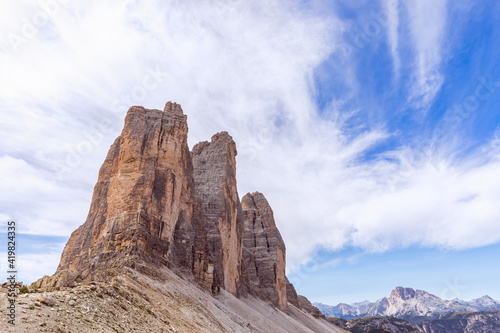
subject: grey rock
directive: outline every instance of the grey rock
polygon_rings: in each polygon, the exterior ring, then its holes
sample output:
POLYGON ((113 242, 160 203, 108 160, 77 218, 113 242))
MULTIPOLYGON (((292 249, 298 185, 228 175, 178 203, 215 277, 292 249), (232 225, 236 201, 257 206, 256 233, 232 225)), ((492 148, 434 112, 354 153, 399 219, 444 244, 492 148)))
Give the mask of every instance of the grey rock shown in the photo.
POLYGON ((289 282, 288 278, 286 278, 286 287, 287 301, 291 304, 300 309, 302 308, 302 307, 298 299, 298 296, 296 291, 295 288, 292 283, 289 282))
POLYGON ((349 319, 373 316, 391 316, 407 320, 411 322, 420 323, 426 320, 440 319, 447 314, 453 312, 469 312, 489 310, 500 308, 500 303, 487 296, 480 297, 471 301, 466 301, 455 299, 450 301, 444 300, 423 290, 415 290, 411 288, 396 287, 391 293, 390 297, 385 297, 373 303, 368 301, 350 304, 341 303, 335 306, 331 306, 318 303, 314 304, 326 315, 332 317, 338 317, 349 320, 349 319))
POLYGON ((246 194, 242 199, 242 205, 244 218, 243 247, 243 256, 245 271, 244 275, 248 284, 249 292, 251 294, 268 301, 281 309, 285 309, 287 305, 287 280, 285 276, 285 245, 275 223, 272 209, 263 194, 257 192, 246 194))
POLYGON ((319 309, 313 305, 312 304, 305 296, 299 295, 298 296, 298 300, 301 305, 303 310, 309 313, 316 318, 325 318, 325 314, 321 313, 319 309))
POLYGON ((46 294, 46 293, 42 293, 37 299, 37 301, 41 303, 51 307, 55 305, 56 303, 54 299, 49 295, 46 294))
POLYGON ((500 309, 493 310, 478 312, 465 312, 451 313, 438 320, 429 321, 422 324, 424 332, 429 333, 483 333, 500 332, 500 309))
POLYGON ((422 330, 417 324, 408 322, 402 319, 391 317, 367 317, 365 318, 352 319, 347 321, 340 318, 328 318, 329 321, 342 328, 351 332, 362 332, 385 333, 412 333, 421 332, 422 330))
POLYGON ((194 264, 193 272, 196 278, 216 294, 222 288, 234 295, 238 295, 241 285, 241 262, 242 213, 236 183, 236 146, 231 136, 226 132, 221 132, 214 135, 209 142, 204 141, 194 146, 191 154, 194 168, 194 198, 199 207, 193 219, 194 237, 194 264))

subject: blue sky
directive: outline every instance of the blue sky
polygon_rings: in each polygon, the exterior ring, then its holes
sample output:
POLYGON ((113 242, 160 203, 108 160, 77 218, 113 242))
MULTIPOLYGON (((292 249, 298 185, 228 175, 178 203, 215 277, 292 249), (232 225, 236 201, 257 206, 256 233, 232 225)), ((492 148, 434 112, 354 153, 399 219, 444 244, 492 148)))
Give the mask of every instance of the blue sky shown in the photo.
MULTIPOLYGON (((494 1, 475 6, 462 2, 447 5, 442 46, 444 55, 438 69, 443 79, 432 100, 424 105, 411 103, 411 84, 415 60, 414 45, 399 37, 399 69, 394 66, 390 40, 383 32, 388 20, 382 18, 388 11, 382 6, 373 4, 349 9, 349 2, 338 1, 333 10, 341 17, 353 21, 353 26, 343 34, 349 46, 358 85, 353 96, 343 77, 335 78, 337 70, 333 64, 339 60, 337 54, 333 54, 316 69, 315 80, 319 113, 327 117, 330 103, 347 98, 349 107, 360 111, 347 122, 348 132, 364 131, 366 127, 383 127, 390 133, 390 137, 366 152, 362 157, 368 164, 371 159, 378 159, 386 152, 404 147, 429 153, 429 147, 434 152, 442 149, 451 163, 458 164, 477 159, 476 163, 487 163, 489 156, 484 150, 497 135, 500 116, 500 65, 498 61, 499 50, 500 26, 496 20, 500 7, 494 1)), ((427 290, 445 299, 458 298, 471 299, 487 293, 498 299, 500 295, 497 285, 500 272, 495 266, 500 248, 496 245, 466 249, 451 250, 439 247, 422 247, 413 245, 380 253, 367 253, 359 248, 349 247, 340 251, 317 251, 312 262, 295 272, 299 291, 320 302, 330 304, 368 300, 373 301, 388 295, 393 288, 400 285, 427 290)), ((405 35, 404 22, 400 22, 399 33, 405 35)), ((406 16, 399 13, 401 21, 406 16)))
POLYGON ((500 245, 500 130, 500 66, 498 61, 500 33, 500 6, 496 1, 396 0, 364 1, 277 1, 251 4, 241 0, 217 0, 203 5, 152 0, 143 2, 131 1, 51 3, 50 8, 31 1, 10 2, 0 14, 0 113, 0 175, 0 220, 16 219, 20 227, 21 279, 30 282, 55 270, 66 239, 85 220, 98 170, 111 143, 120 132, 126 111, 131 104, 160 109, 168 99, 180 103, 188 117, 190 146, 227 129, 237 142, 238 184, 240 195, 257 190, 265 194, 273 208, 277 224, 286 243, 288 275, 295 277, 298 291, 315 301, 332 304, 382 298, 398 285, 423 289, 442 297, 470 299, 487 294, 500 300, 500 288, 493 283, 500 275, 496 264, 500 245), (451 293, 449 284, 461 287, 451 293))
POLYGON ((500 252, 500 245, 492 245, 468 250, 456 251, 428 248, 414 247, 393 250, 383 253, 367 253, 358 249, 351 248, 333 253, 319 251, 312 263, 293 273, 289 277, 294 284, 298 286, 298 290, 318 302, 326 304, 331 304, 359 302, 365 300, 374 301, 390 295, 395 286, 401 286, 428 291, 441 298, 449 300, 456 298, 469 300, 486 295, 497 299, 498 269, 494 263, 500 252))

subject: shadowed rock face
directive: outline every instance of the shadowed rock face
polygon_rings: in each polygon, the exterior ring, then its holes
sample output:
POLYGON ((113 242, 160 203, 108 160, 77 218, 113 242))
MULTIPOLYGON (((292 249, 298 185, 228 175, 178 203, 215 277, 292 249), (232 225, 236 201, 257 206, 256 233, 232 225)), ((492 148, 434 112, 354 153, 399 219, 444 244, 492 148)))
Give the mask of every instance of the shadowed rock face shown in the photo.
POLYGON ((303 310, 309 313, 316 318, 325 318, 325 314, 321 313, 319 309, 313 305, 312 304, 305 296, 299 295, 298 296, 298 300, 303 310))
POLYGON ((287 301, 291 304, 300 309, 302 308, 302 307, 298 299, 298 295, 292 283, 289 282, 288 278, 286 278, 286 287, 287 301))
POLYGON ((249 293, 281 309, 286 309, 288 300, 299 309, 303 304, 285 275, 285 246, 274 220, 273 211, 264 196, 258 192, 246 194, 240 204, 236 181, 236 145, 228 132, 219 132, 208 141, 197 144, 190 153, 187 142, 187 119, 179 104, 168 102, 163 111, 134 106, 129 109, 121 135, 115 140, 100 170, 87 220, 71 236, 65 247, 56 273, 53 277, 46 276, 33 284, 32 288, 49 290, 65 286, 71 287, 80 281, 107 280, 116 267, 129 267, 161 279, 160 272, 165 266, 190 281, 194 281, 217 295, 221 288, 236 296, 245 296, 249 293))
MULTIPOLYGON (((347 320, 339 318, 333 318, 331 317, 326 319, 333 323, 333 324, 351 332, 359 332, 382 333, 417 333, 422 331, 417 324, 408 322, 402 319, 391 317, 369 317, 347 320)), ((459 331, 453 331, 453 333, 457 333, 459 331)))
POLYGON ((211 142, 202 142, 195 145, 192 151, 192 156, 194 167, 194 196, 201 208, 201 215, 194 224, 196 229, 194 247, 194 263, 193 272, 196 278, 216 293, 221 287, 236 296, 240 287, 241 257, 242 217, 241 206, 238 195, 236 183, 236 146, 231 136, 225 131, 212 136, 211 142))
POLYGON ((475 333, 479 333, 500 332, 500 309, 496 309, 494 310, 475 312, 459 312, 451 313, 438 320, 427 321, 422 324, 423 331, 427 333, 450 333, 454 332, 475 333))
POLYGON ((250 293, 270 302, 281 309, 287 308, 287 289, 285 273, 285 245, 279 232, 276 227, 272 209, 263 194, 256 192, 246 194, 242 200, 242 204, 244 219, 243 248, 243 258, 245 265, 245 276, 247 280, 249 293, 250 293))

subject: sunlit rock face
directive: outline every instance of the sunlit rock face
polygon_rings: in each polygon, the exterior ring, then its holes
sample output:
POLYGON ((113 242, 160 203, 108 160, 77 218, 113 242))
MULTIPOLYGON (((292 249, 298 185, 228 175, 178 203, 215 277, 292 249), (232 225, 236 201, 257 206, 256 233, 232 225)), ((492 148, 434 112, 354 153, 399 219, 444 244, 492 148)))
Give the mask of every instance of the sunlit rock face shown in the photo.
POLYGON ((127 114, 121 135, 114 142, 100 170, 86 222, 73 233, 64 250, 57 273, 67 270, 77 270, 82 279, 89 279, 99 267, 110 261, 133 256, 155 264, 165 265, 169 262, 178 263, 186 267, 192 266, 192 253, 190 249, 192 245, 193 229, 190 224, 193 216, 192 173, 193 168, 187 143, 187 120, 179 105, 168 102, 164 111, 146 109, 142 107, 131 107, 127 114), (179 237, 180 242, 174 241, 174 234, 179 237))

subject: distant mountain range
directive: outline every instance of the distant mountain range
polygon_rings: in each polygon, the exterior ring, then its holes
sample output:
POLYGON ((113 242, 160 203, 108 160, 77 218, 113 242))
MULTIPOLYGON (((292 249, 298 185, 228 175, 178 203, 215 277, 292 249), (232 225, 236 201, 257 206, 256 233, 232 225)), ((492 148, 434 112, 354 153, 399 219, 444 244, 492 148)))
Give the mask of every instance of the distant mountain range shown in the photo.
POLYGON ((333 324, 352 333, 489 333, 500 332, 500 309, 476 312, 456 312, 450 313, 439 319, 425 321, 420 324, 409 322, 402 319, 387 316, 381 317, 366 317, 347 320, 340 318, 327 317, 327 319, 333 324))
POLYGON ((342 318, 347 320, 357 318, 373 316, 389 316, 404 319, 411 322, 420 323, 424 321, 442 318, 449 313, 454 312, 465 312, 484 311, 496 309, 500 309, 500 303, 488 296, 484 296, 470 301, 466 301, 455 299, 448 301, 440 298, 425 291, 409 288, 397 287, 391 293, 389 298, 385 297, 375 302, 366 301, 350 304, 341 303, 335 306, 331 306, 320 303, 313 303, 325 316, 342 318))

